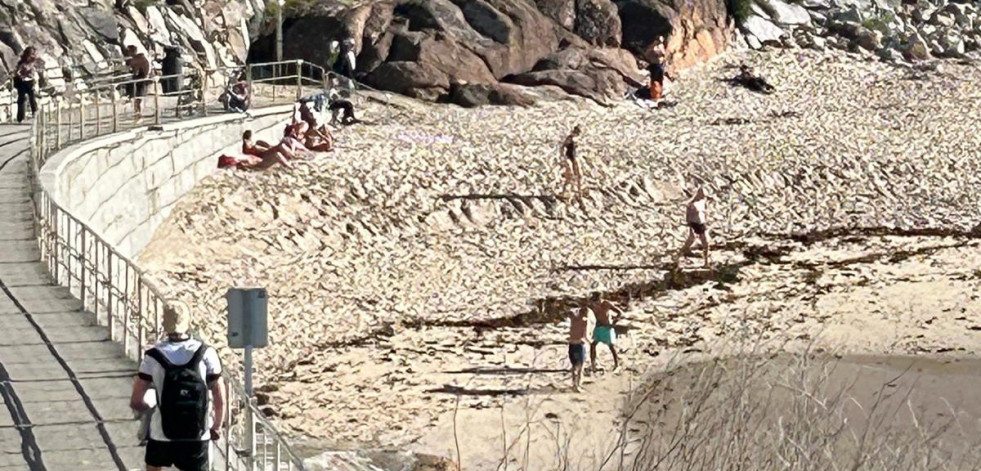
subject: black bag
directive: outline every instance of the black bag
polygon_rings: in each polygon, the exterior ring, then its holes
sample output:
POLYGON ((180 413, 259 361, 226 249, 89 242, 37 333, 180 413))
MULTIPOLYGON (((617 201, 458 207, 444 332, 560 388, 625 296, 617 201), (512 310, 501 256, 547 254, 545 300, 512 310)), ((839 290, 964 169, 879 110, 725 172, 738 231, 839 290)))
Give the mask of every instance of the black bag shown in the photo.
POLYGON ((186 364, 176 365, 169 362, 162 352, 154 348, 148 351, 147 355, 155 359, 165 370, 162 389, 157 391, 163 434, 170 440, 201 440, 207 429, 207 422, 209 411, 208 386, 205 378, 201 376, 198 367, 208 347, 203 343, 186 364))

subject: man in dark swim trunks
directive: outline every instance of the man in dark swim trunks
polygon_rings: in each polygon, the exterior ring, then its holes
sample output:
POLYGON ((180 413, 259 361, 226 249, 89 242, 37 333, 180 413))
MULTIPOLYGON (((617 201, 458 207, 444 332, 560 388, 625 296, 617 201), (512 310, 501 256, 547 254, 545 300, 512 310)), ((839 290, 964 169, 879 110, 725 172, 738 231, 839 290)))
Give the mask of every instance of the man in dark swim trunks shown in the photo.
POLYGON ((706 212, 706 197, 703 190, 700 186, 696 191, 694 196, 686 202, 686 220, 688 228, 688 236, 683 246, 675 256, 674 261, 676 265, 680 262, 680 258, 690 249, 696 237, 701 241, 704 257, 704 265, 706 268, 710 267, 709 256, 709 243, 706 223, 707 219, 706 212))
POLYGON ((570 322, 568 355, 571 363, 571 369, 573 388, 574 392, 581 392, 580 384, 586 355, 588 309, 584 306, 570 313, 570 322))
POLYGON ((568 186, 574 183, 577 189, 577 196, 581 201, 582 195, 581 172, 577 158, 575 138, 579 136, 581 132, 581 128, 577 125, 568 136, 564 140, 560 149, 564 181, 561 192, 562 198, 566 197, 568 186))

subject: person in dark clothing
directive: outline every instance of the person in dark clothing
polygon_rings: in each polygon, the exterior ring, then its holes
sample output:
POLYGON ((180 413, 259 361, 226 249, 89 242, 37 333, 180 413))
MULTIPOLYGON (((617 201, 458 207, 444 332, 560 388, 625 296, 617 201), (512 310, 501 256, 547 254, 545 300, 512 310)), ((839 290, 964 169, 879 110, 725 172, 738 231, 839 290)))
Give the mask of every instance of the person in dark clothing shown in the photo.
POLYGON ((576 150, 577 145, 575 139, 581 134, 581 128, 577 124, 572 131, 564 140, 560 149, 564 181, 561 194, 564 199, 568 187, 574 183, 576 186, 578 196, 581 200, 582 196, 581 173, 576 150))
POLYGON ((146 56, 137 49, 135 45, 131 45, 126 48, 127 64, 132 74, 132 78, 133 82, 129 85, 129 93, 134 105, 134 120, 138 123, 142 118, 142 100, 145 95, 149 81, 145 80, 150 76, 151 67, 150 63, 146 56))
POLYGON ((32 118, 38 108, 35 93, 35 86, 39 76, 38 70, 41 65, 43 68, 43 63, 38 57, 35 47, 27 47, 23 52, 18 62, 15 73, 14 80, 14 85, 18 95, 17 122, 23 122, 26 114, 25 106, 29 103, 31 108, 32 118))
POLYGON ((732 81, 734 84, 743 86, 758 93, 771 94, 775 91, 775 88, 764 79, 756 75, 749 66, 742 64, 740 67, 740 72, 732 81))
POLYGON ((675 80, 675 77, 667 72, 664 55, 656 55, 648 68, 650 75, 649 96, 651 100, 660 100, 664 94, 664 77, 675 80))

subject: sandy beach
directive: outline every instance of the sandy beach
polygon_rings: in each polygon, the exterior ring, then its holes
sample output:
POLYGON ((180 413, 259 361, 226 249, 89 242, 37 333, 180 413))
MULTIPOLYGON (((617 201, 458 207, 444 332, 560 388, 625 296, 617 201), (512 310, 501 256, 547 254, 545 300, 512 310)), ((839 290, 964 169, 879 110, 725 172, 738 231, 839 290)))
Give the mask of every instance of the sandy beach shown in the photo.
MULTIPOLYGON (((546 103, 525 109, 487 107, 471 110, 391 98, 398 106, 358 102, 372 124, 338 129, 339 149, 287 170, 258 173, 216 172, 179 203, 139 259, 170 296, 195 306, 197 331, 224 347, 224 293, 229 286, 264 285, 270 293, 270 346, 257 352, 259 401, 279 426, 312 449, 391 447, 455 457, 458 443, 464 470, 497 469, 506 451, 516 463, 551 463, 557 441, 574 435, 589 464, 612 440, 627 393, 668 365, 700 361, 731 353, 732 338, 755 338, 774 351, 814 350, 845 355, 917 355, 946 361, 977 356, 981 347, 981 197, 981 134, 981 71, 949 61, 927 70, 897 68, 853 54, 792 50, 763 53, 733 53, 686 72, 671 88, 676 106, 650 112, 629 102, 609 109, 581 100, 546 103), (569 393, 566 314, 594 291, 622 304, 626 314, 617 327, 623 369, 586 378, 584 394, 569 393), (699 184, 707 189, 713 267, 705 271, 693 255, 680 271, 671 271, 670 256, 685 240, 683 190, 699 184), (576 123, 582 125, 586 196, 581 203, 558 200, 558 143, 576 123), (740 61, 751 62, 779 91, 761 96, 723 83, 740 61), (509 449, 504 434, 527 442, 509 449), (538 430, 530 438, 521 433, 529 422, 538 430)), ((222 349, 225 365, 238 367, 237 353, 222 349)), ((609 370, 611 359, 601 347, 599 361, 609 370)))

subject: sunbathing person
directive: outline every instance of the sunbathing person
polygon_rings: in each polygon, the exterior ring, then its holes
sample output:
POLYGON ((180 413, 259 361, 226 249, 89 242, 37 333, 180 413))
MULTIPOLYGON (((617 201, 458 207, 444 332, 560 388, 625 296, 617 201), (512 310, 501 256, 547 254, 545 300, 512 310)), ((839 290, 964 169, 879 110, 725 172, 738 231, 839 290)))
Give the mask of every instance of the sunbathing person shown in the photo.
POLYGON ((734 84, 743 86, 758 93, 771 94, 775 91, 775 88, 764 79, 756 75, 749 66, 743 63, 740 67, 740 72, 732 81, 734 84))
POLYGON ((266 142, 261 140, 254 142, 252 140, 253 134, 251 130, 247 130, 243 133, 242 148, 243 154, 256 156, 260 156, 265 151, 271 148, 272 146, 266 142))

